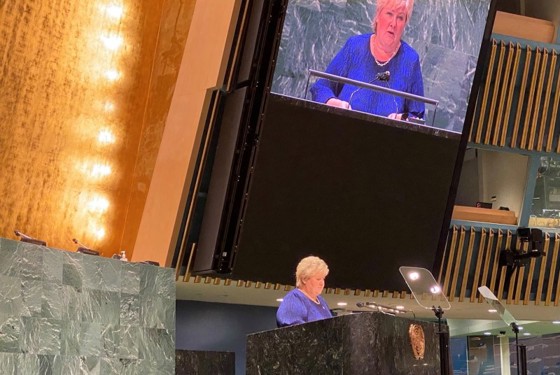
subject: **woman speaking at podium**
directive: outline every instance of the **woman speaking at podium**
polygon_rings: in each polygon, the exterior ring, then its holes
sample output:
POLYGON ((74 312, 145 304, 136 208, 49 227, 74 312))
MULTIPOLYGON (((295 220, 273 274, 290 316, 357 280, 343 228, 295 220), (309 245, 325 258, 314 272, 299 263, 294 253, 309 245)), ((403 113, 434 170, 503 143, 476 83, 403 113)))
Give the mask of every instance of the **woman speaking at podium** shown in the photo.
POLYGON ((333 317, 326 302, 320 295, 324 287, 324 282, 329 270, 327 264, 321 259, 315 256, 308 256, 300 261, 296 269, 296 288, 290 291, 283 299, 278 309, 276 317, 278 327, 288 326, 333 317))
MULTIPOLYGON (((423 81, 418 53, 408 44, 400 39, 412 13, 414 0, 377 0, 376 12, 372 22, 373 33, 354 36, 348 39, 345 45, 334 58, 326 70, 327 73, 424 97, 423 81)), ((424 119, 425 103, 390 94, 327 80, 321 78, 311 88, 313 100, 332 106, 366 112, 395 119, 405 120, 410 117, 424 119)))

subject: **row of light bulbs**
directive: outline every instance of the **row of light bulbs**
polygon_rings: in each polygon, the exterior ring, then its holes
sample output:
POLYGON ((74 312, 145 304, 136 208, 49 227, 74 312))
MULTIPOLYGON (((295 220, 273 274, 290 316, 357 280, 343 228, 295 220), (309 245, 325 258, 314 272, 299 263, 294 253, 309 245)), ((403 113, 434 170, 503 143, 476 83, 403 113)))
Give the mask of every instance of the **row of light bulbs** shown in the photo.
MULTIPOLYGON (((125 10, 122 4, 114 3, 99 3, 99 9, 101 18, 108 29, 100 32, 98 40, 99 47, 105 49, 106 54, 101 53, 94 56, 98 59, 109 59, 113 66, 121 49, 124 45, 124 40, 118 30, 124 17, 125 10)), ((98 242, 106 237, 105 217, 111 206, 110 200, 101 192, 92 192, 87 199, 86 205, 89 215, 88 231, 98 242)), ((112 175, 114 170, 110 161, 84 162, 83 171, 91 182, 97 183, 105 181, 112 175)), ((95 142, 101 149, 116 143, 116 137, 112 127, 108 125, 97 132, 95 142)), ((102 73, 103 78, 111 85, 116 83, 122 76, 121 72, 116 67, 110 67, 102 73)), ((114 102, 109 98, 102 105, 102 112, 108 123, 110 123, 116 109, 114 102)))

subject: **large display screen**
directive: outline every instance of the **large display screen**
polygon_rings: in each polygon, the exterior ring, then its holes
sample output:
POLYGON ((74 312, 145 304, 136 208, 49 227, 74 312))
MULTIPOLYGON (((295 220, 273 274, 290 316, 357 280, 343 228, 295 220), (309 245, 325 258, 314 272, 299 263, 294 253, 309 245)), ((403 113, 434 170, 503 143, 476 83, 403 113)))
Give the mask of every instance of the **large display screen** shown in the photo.
POLYGON ((481 45, 489 40, 492 0, 280 0, 270 3, 263 1, 275 10, 261 17, 261 28, 270 32, 256 44, 262 47, 251 65, 256 71, 254 89, 247 90, 254 110, 241 127, 243 132, 233 131, 234 113, 247 99, 245 95, 225 94, 225 104, 199 237, 192 274, 225 274, 234 279, 291 284, 298 259, 311 254, 322 257, 333 268, 327 285, 337 288, 406 290, 398 269, 404 265, 436 270, 442 257, 458 178, 457 165, 461 164, 469 122, 474 112, 474 101, 482 76, 481 45))
POLYGON ((453 0, 372 0, 354 1, 332 0, 291 0, 288 4, 271 92, 279 94, 325 103, 330 99, 339 99, 334 104, 350 109, 403 120, 414 126, 435 127, 438 131, 434 134, 443 134, 440 130, 459 135, 463 131, 467 107, 490 5, 490 0, 457 1, 453 0), (331 79, 318 79, 314 71, 323 72, 425 98, 425 102, 385 92, 378 92, 349 83, 335 82, 331 79))

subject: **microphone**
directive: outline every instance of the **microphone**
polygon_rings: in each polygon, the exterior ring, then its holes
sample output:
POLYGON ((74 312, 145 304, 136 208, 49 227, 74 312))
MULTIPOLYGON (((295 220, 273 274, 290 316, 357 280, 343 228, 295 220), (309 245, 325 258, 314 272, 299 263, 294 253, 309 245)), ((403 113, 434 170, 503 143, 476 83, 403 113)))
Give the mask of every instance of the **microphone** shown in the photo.
POLYGON ((99 256, 100 254, 100 252, 92 249, 86 246, 79 242, 76 238, 72 238, 72 242, 73 242, 78 245, 76 252, 85 254, 99 256))
POLYGON ((35 244, 41 246, 47 246, 47 245, 46 241, 40 240, 23 233, 18 230, 14 230, 15 235, 19 237, 22 242, 25 242, 35 244))
POLYGON ((404 313, 411 312, 410 310, 398 309, 397 309, 393 307, 383 305, 373 302, 357 302, 356 305, 358 308, 369 307, 375 309, 378 311, 383 313, 395 315, 404 313))
POLYGON ((390 80, 390 71, 384 71, 386 72, 381 72, 376 74, 375 79, 376 77, 376 80, 387 82, 390 80))

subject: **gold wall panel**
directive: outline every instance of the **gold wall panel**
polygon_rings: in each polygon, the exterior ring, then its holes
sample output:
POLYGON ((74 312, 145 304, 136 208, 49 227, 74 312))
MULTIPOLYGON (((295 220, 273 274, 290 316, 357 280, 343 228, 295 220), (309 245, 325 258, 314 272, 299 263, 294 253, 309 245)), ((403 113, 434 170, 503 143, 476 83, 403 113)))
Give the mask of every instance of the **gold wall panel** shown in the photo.
POLYGON ((130 250, 137 231, 145 194, 148 188, 172 92, 190 21, 186 14, 192 1, 139 0, 83 1, 52 0, 48 2, 14 0, 0 3, 0 115, 2 122, 0 140, 0 236, 14 239, 14 229, 45 240, 51 246, 63 249, 74 249, 73 238, 109 256, 124 248, 130 250))

